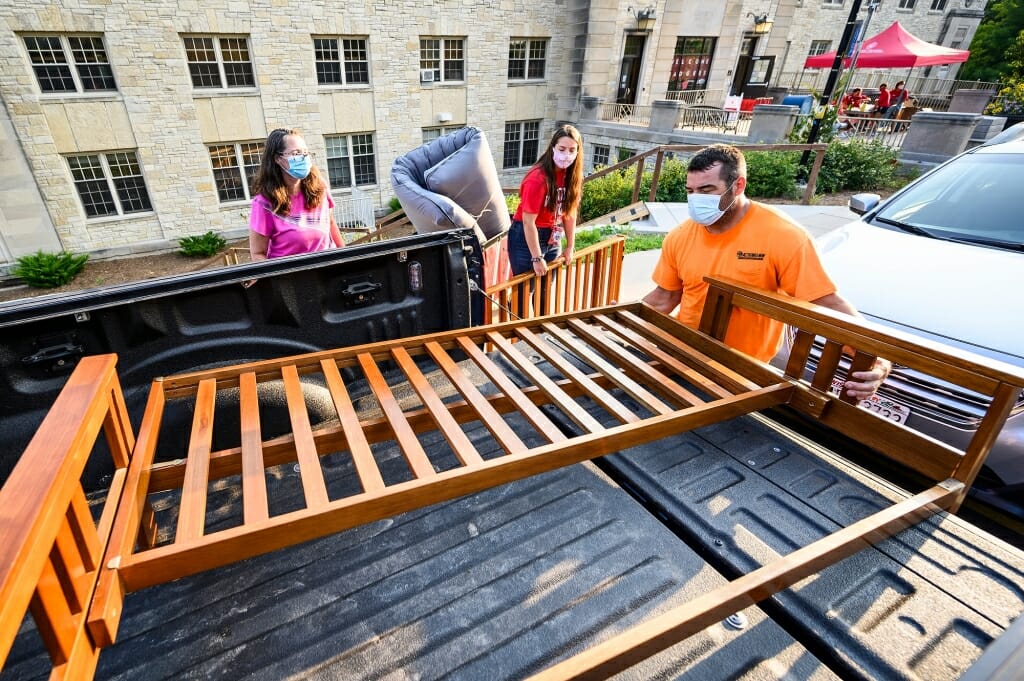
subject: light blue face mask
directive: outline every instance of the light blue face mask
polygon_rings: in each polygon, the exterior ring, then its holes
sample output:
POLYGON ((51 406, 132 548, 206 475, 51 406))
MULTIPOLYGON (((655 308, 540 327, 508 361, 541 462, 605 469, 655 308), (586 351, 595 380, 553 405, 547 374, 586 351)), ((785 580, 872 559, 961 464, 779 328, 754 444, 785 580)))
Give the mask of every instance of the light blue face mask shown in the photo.
MULTIPOLYGON (((693 221, 705 226, 710 226, 719 220, 735 201, 735 196, 723 210, 718 207, 723 195, 691 193, 687 197, 687 204, 689 216, 693 221)), ((726 193, 730 191, 731 187, 726 189, 726 193)))
POLYGON ((298 157, 292 156, 288 158, 288 167, 287 172, 295 179, 301 180, 308 176, 311 169, 311 162, 309 156, 302 156, 298 157))

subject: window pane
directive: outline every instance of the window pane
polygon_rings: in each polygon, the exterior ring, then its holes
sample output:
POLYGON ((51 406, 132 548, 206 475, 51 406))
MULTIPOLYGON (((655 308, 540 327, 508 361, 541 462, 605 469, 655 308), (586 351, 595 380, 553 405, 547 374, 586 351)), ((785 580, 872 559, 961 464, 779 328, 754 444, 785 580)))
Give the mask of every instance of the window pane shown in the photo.
POLYGON ((535 40, 530 42, 530 50, 528 71, 527 78, 543 78, 545 74, 546 41, 535 40))
POLYGON ((523 123, 523 142, 522 165, 529 165, 536 161, 539 155, 540 121, 532 121, 523 123))
POLYGON ((341 84, 340 55, 336 39, 314 39, 314 50, 318 84, 341 84))
POLYGON ((509 47, 508 78, 513 79, 521 79, 525 78, 526 68, 526 40, 512 40, 509 47))
POLYGON ((147 211, 152 209, 144 181, 138 164, 137 155, 133 152, 118 152, 105 155, 121 204, 122 213, 140 212, 147 211))
POLYGON ((117 214, 117 209, 105 178, 99 156, 78 156, 67 158, 75 185, 87 217, 96 217, 117 214))
POLYGON ((424 144, 440 137, 442 133, 442 128, 422 128, 422 140, 424 144))
POLYGON ((220 201, 244 200, 246 196, 237 162, 234 145, 220 145, 210 147, 210 154, 214 177, 220 201))
POLYGON ((708 80, 715 43, 714 38, 690 36, 678 38, 670 71, 669 86, 669 91, 701 90, 707 87, 708 80))
POLYGON ((369 84, 368 56, 365 39, 345 39, 343 44, 345 67, 345 78, 347 84, 369 84))
POLYGON ((71 36, 68 40, 76 67, 84 90, 89 91, 116 90, 116 86, 111 68, 101 40, 97 37, 89 37, 71 36))
POLYGON ((435 71, 435 78, 440 78, 440 40, 436 39, 422 39, 420 49, 420 69, 431 69, 435 71))
POLYGON ((243 143, 241 146, 245 177, 251 194, 261 161, 263 144, 259 143, 243 143))
POLYGON ((195 88, 218 88, 223 87, 218 66, 212 38, 203 38, 185 37, 184 42, 191 80, 195 88))
POLYGON ((224 63, 224 68, 227 87, 253 87, 255 83, 253 71, 249 55, 247 40, 243 38, 220 38, 221 53, 224 63))
POLYGON ((76 87, 59 38, 55 36, 45 36, 43 37, 25 37, 25 44, 39 85, 42 92, 76 92, 76 87))
POLYGON ((353 160, 355 179, 355 184, 358 186, 376 183, 376 173, 372 135, 368 134, 352 135, 353 160))
POLYGON ((445 40, 444 73, 443 80, 464 80, 463 44, 461 40, 445 40))
POLYGON ((506 123, 505 130, 503 156, 503 168, 513 168, 521 166, 519 156, 521 140, 521 135, 520 124, 516 123, 506 123))
POLYGON ((347 137, 343 136, 325 137, 327 152, 327 159, 329 182, 332 187, 352 187, 351 173, 349 165, 347 137))

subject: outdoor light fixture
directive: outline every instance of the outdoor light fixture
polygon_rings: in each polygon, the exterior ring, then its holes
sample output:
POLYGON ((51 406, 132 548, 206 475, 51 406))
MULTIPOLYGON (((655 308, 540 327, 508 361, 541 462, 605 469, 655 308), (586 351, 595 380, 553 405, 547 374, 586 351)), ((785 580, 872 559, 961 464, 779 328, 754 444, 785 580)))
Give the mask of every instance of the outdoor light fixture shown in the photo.
POLYGON ((654 7, 649 6, 635 11, 631 6, 627 10, 636 18, 637 30, 645 32, 649 32, 653 30, 656 19, 656 12, 654 7))
POLYGON ((759 15, 748 11, 747 16, 754 17, 754 26, 753 33, 761 35, 769 33, 771 30, 773 25, 773 21, 769 19, 767 13, 763 13, 759 15))

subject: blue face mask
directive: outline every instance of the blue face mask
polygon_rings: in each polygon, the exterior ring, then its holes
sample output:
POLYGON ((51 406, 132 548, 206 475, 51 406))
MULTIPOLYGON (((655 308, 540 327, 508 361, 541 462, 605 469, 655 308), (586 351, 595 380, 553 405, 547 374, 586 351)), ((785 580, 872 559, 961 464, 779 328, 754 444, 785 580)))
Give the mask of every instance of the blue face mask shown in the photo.
POLYGON ((688 213, 693 221, 705 226, 710 226, 719 220, 735 201, 735 196, 723 210, 718 207, 723 195, 705 194, 692 193, 687 196, 688 213))
POLYGON ((287 172, 295 179, 301 180, 308 176, 311 169, 311 162, 309 156, 302 156, 298 157, 292 156, 288 158, 288 167, 287 172))

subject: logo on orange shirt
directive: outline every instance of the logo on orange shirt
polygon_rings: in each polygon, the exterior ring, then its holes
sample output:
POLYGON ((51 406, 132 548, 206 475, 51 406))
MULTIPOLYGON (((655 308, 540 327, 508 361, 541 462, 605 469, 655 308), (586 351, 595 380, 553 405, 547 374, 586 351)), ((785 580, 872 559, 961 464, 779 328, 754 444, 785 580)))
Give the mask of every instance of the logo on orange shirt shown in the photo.
POLYGON ((741 251, 737 251, 736 255, 738 260, 763 260, 765 257, 765 253, 747 252, 741 251))

